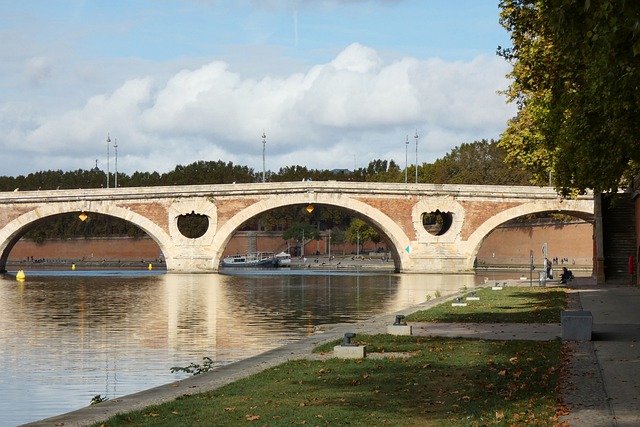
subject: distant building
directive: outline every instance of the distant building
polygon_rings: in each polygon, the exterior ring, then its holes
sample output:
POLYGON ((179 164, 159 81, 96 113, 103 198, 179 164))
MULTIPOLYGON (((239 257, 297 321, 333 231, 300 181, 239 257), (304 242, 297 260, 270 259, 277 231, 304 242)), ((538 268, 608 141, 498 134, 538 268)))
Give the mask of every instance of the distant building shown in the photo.
POLYGON ((336 175, 339 174, 343 174, 343 175, 347 174, 351 174, 352 173, 350 170, 346 169, 335 169, 331 170, 331 172, 336 175))

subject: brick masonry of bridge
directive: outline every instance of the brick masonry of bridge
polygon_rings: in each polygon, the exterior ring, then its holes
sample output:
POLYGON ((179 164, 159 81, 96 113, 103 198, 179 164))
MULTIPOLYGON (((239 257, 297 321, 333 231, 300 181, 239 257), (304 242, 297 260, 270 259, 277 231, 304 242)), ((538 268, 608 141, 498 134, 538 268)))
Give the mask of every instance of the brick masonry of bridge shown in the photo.
POLYGON ((575 200, 562 200, 552 188, 379 183, 329 182, 311 182, 157 187, 0 193, 0 269, 4 267, 13 246, 28 229, 50 216, 65 213, 97 213, 114 216, 132 222, 146 232, 158 245, 164 255, 168 271, 195 272, 215 271, 229 241, 245 222, 268 210, 286 206, 299 205, 333 206, 345 209, 369 223, 380 232, 393 257, 397 271, 412 272, 460 272, 472 270, 474 260, 483 242, 496 227, 516 217, 541 212, 565 213, 594 222, 594 204, 592 196, 585 196, 575 200), (199 239, 190 239, 181 234, 177 226, 178 217, 193 213, 209 217, 209 230, 199 239), (432 212, 446 213, 451 219, 451 225, 444 234, 432 235, 423 225, 423 215, 432 212))

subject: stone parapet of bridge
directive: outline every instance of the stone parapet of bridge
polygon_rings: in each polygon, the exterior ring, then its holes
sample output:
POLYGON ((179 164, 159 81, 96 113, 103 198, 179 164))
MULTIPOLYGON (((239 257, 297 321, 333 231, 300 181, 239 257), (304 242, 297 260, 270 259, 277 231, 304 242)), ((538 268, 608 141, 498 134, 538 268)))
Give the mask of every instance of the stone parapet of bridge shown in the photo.
POLYGON ((498 226, 510 220, 527 215, 545 212, 563 213, 594 222, 594 199, 590 194, 574 199, 562 199, 552 188, 500 186, 370 183, 334 181, 303 181, 297 182, 209 185, 14 192, 0 192, 0 270, 4 270, 11 248, 27 231, 54 215, 70 213, 97 213, 117 217, 135 224, 156 241, 164 255, 168 272, 217 272, 226 245, 238 229, 249 220, 271 209, 297 205, 331 206, 347 210, 371 225, 380 233, 392 254, 396 271, 446 273, 472 271, 476 253, 486 236, 498 226), (179 231, 178 218, 191 214, 205 215, 210 225, 204 234, 197 238, 187 238, 179 231), (425 225, 425 218, 438 218, 439 224, 425 225))

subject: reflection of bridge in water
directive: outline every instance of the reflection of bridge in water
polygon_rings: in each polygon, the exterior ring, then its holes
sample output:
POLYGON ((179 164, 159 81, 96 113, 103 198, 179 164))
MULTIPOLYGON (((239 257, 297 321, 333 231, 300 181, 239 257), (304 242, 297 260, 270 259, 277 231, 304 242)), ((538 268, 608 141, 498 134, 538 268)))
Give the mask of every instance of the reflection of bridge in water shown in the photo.
MULTIPOLYGON (((595 199, 590 195, 570 200, 560 198, 552 188, 492 186, 375 183, 315 181, 309 182, 269 183, 43 191, 0 193, 0 270, 4 271, 11 248, 29 230, 52 216, 69 213, 86 214, 97 213, 117 217, 134 224, 146 232, 159 246, 165 258, 168 271, 197 272, 217 271, 223 251, 234 234, 245 222, 271 209, 295 205, 331 206, 345 209, 373 226, 382 236, 392 254, 396 272, 456 272, 471 271, 476 253, 485 237, 499 225, 521 216, 545 212, 564 213, 595 223, 595 199), (193 214, 207 216, 208 228, 200 238, 189 238, 180 233, 178 219, 193 214), (439 226, 434 229, 424 226, 427 218, 436 218, 439 226)), ((596 236, 600 233, 596 223, 596 236)))

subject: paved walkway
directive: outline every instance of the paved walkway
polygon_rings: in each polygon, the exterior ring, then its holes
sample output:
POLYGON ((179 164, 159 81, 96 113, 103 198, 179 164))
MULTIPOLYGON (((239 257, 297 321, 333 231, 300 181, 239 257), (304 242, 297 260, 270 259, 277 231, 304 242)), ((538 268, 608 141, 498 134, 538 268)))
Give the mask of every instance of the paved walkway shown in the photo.
MULTIPOLYGON (((592 279, 578 278, 571 283, 569 309, 591 311, 593 315, 593 341, 567 341, 569 366, 566 383, 562 387, 564 400, 571 411, 561 419, 571 426, 588 427, 640 427, 640 313, 640 289, 636 287, 610 285, 596 286, 592 279)), ((308 358, 312 348, 322 343, 342 337, 345 332, 366 333, 385 333, 387 326, 394 322, 395 313, 356 324, 346 324, 323 328, 323 332, 291 344, 221 368, 213 372, 190 377, 186 379, 33 423, 26 426, 50 427, 63 425, 67 427, 83 426, 105 420, 116 413, 127 412, 174 399, 187 393, 197 393, 213 389, 292 359, 308 358)), ((414 324, 414 335, 452 336, 497 339, 520 339, 543 340, 553 339, 561 335, 561 324, 535 324, 524 326, 519 324, 414 324)), ((443 299, 436 299, 401 312, 405 314, 441 303, 443 299)))
POLYGON ((571 290, 570 298, 571 308, 591 311, 593 315, 593 333, 591 342, 569 342, 570 378, 565 387, 565 399, 570 407, 570 414, 564 417, 572 426, 597 427, 615 426, 622 427, 640 427, 640 287, 605 285, 595 286, 592 281, 578 280, 571 290))

